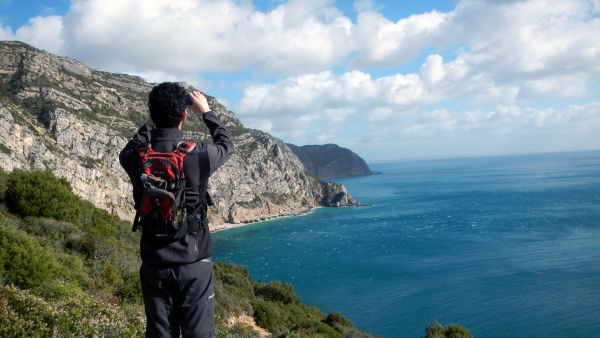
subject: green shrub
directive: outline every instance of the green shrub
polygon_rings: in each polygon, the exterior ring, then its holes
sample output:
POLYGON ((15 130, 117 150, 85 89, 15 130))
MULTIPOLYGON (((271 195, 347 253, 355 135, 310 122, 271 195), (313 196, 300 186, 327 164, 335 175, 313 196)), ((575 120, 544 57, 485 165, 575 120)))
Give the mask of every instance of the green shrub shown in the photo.
POLYGON ((236 323, 230 327, 222 326, 217 326, 216 331, 216 337, 219 338, 260 338, 260 335, 250 327, 240 323, 236 323))
POLYGON ((301 337, 318 337, 339 338, 345 337, 340 333, 336 331, 331 327, 324 323, 320 322, 316 322, 306 326, 302 326, 295 328, 294 333, 296 333, 301 337))
POLYGON ((286 332, 289 332, 289 330, 280 319, 279 310, 277 306, 272 303, 262 300, 256 300, 253 304, 254 319, 257 325, 268 330, 276 335, 279 335, 286 332))
POLYGON ((63 244, 65 240, 72 236, 81 236, 82 234, 80 230, 76 226, 71 223, 62 221, 58 221, 54 219, 33 217, 26 217, 19 227, 20 229, 28 233, 44 239, 48 242, 50 242, 61 245, 63 244))
POLYGON ((297 294, 294 293, 293 287, 289 284, 283 283, 279 281, 272 281, 268 283, 260 283, 255 284, 254 289, 255 295, 264 299, 282 303, 285 304, 300 304, 300 299, 297 294))
POLYGON ((1 286, 0 291, 0 337, 50 337, 54 336, 63 337, 130 337, 143 335, 143 318, 139 314, 131 315, 116 306, 99 301, 76 289, 72 289, 62 298, 49 302, 35 295, 28 291, 9 286, 1 286))
POLYGON ((120 219, 104 210, 97 208, 89 201, 80 200, 78 204, 79 215, 77 220, 84 230, 94 237, 109 238, 114 237, 117 235, 120 222, 120 219))
POLYGON ((356 328, 353 323, 338 312, 332 312, 322 321, 326 324, 330 326, 338 332, 345 338, 363 338, 367 336, 356 328))
POLYGON ((50 171, 37 171, 27 172, 19 170, 15 170, 9 176, 7 182, 7 187, 5 195, 5 201, 11 212, 24 217, 30 216, 37 217, 47 217, 62 221, 76 222, 79 215, 78 208, 78 199, 71 191, 70 184, 64 179, 55 177, 50 171))
POLYGON ((43 247, 24 232, 0 224, 0 273, 8 282, 24 288, 31 288, 40 286, 59 277, 61 270, 55 258, 49 250, 43 247))
POLYGON ((226 318, 231 315, 245 313, 251 315, 253 310, 251 303, 255 298, 253 285, 246 268, 230 264, 226 265, 218 262, 214 264, 215 282, 216 306, 217 314, 226 318))
POLYGON ((470 332, 465 328, 455 324, 449 324, 445 326, 441 324, 437 321, 436 321, 425 329, 426 334, 425 338, 472 338, 470 332))
POLYGON ((87 234, 80 236, 73 236, 69 238, 65 241, 65 248, 71 251, 81 254, 88 259, 93 259, 97 256, 95 255, 96 251, 96 247, 97 243, 92 237, 87 234))
POLYGON ((340 313, 336 312, 332 312, 325 318, 324 322, 329 325, 335 328, 338 327, 343 328, 341 327, 353 326, 351 322, 346 318, 341 315, 340 313))

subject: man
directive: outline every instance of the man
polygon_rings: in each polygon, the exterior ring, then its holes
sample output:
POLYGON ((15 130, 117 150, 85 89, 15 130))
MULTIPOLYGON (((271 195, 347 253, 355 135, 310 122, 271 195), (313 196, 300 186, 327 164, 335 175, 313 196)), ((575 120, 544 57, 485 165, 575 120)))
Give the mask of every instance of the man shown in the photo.
POLYGON ((151 119, 143 125, 120 153, 119 159, 122 166, 130 177, 133 187, 133 195, 137 210, 143 188, 140 177, 140 148, 149 143, 154 151, 169 152, 177 148, 182 139, 182 127, 190 113, 200 113, 211 134, 214 144, 198 143, 194 149, 188 152, 184 159, 183 168, 186 192, 185 205, 189 227, 188 232, 180 239, 166 242, 154 236, 142 233, 140 244, 142 262, 140 277, 147 321, 145 334, 149 337, 179 337, 180 331, 183 337, 213 337, 215 332, 213 270, 210 258, 211 250, 209 230, 207 224, 206 190, 209 176, 229 158, 233 152, 234 147, 229 133, 217 116, 216 112, 211 111, 205 97, 199 92, 188 93, 179 84, 166 82, 155 86, 150 93, 148 103, 151 119))

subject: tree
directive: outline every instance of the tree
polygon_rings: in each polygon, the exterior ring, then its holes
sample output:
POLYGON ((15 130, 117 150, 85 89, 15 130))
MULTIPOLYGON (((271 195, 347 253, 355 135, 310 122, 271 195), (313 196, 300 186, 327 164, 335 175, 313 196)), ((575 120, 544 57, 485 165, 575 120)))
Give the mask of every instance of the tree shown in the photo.
POLYGON ((53 218, 60 221, 66 221, 75 223, 78 219, 79 214, 78 207, 78 198, 72 193, 70 184, 65 179, 56 177, 49 171, 37 171, 27 172, 19 170, 15 170, 10 174, 6 183, 7 187, 5 195, 5 201, 10 211, 23 217, 31 216, 36 217, 46 217, 53 218))

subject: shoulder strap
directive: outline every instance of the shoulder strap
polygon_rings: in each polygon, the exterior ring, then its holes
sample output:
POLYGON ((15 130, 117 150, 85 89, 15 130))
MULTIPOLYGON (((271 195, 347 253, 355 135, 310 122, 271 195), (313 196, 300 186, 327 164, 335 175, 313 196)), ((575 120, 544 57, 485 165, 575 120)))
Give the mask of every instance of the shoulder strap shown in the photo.
POLYGON ((208 153, 208 151, 206 150, 201 152, 200 153, 199 159, 200 163, 200 167, 201 179, 203 178, 207 183, 210 175, 210 163, 208 153))
POLYGON ((153 150, 150 143, 140 144, 136 149, 137 153, 139 158, 142 159, 148 152, 152 152, 153 150))
POLYGON ((199 160, 200 162, 200 179, 204 183, 206 187, 205 204, 209 206, 215 205, 214 204, 213 200, 208 191, 208 180, 210 176, 210 161, 207 150, 201 152, 199 160))

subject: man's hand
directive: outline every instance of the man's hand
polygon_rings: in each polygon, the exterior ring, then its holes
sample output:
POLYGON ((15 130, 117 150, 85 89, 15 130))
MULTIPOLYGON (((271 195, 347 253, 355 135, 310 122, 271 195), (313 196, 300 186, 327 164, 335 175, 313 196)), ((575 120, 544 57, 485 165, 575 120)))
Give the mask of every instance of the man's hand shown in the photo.
POLYGON ((197 91, 194 91, 189 93, 190 98, 191 97, 193 104, 194 110, 203 114, 211 110, 209 106, 206 98, 201 92, 197 91))

